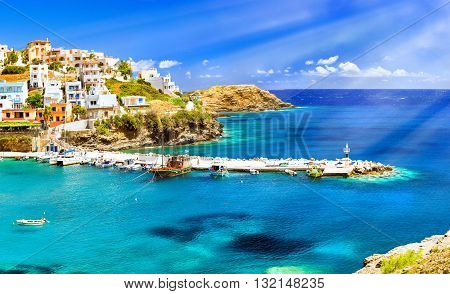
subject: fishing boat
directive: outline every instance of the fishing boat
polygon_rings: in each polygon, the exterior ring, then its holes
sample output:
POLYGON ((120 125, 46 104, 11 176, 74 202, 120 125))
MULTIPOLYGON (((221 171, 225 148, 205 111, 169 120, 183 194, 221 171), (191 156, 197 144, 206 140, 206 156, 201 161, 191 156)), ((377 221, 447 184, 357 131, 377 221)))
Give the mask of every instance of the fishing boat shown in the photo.
POLYGON ((289 169, 285 169, 284 172, 289 175, 292 176, 296 176, 297 174, 297 172, 289 169))
POLYGON ((218 162, 217 161, 213 162, 209 170, 210 170, 210 175, 216 177, 220 176, 221 177, 226 176, 228 175, 228 171, 227 169, 222 162, 218 162))
POLYGON ((160 179, 182 175, 191 172, 192 166, 189 157, 186 155, 177 155, 173 156, 170 156, 165 165, 164 162, 164 157, 162 157, 162 163, 160 166, 151 168, 150 171, 154 173, 154 177, 160 179))
POLYGON ((319 178, 323 176, 323 171, 317 167, 315 166, 311 167, 311 168, 307 170, 307 175, 313 178, 319 178))
POLYGON ((254 169, 250 169, 249 173, 250 171, 250 174, 255 175, 257 175, 261 172, 258 170, 254 169))
POLYGON ((42 219, 34 220, 20 219, 16 220, 16 224, 18 225, 27 226, 41 226, 49 222, 46 218, 40 218, 42 219))

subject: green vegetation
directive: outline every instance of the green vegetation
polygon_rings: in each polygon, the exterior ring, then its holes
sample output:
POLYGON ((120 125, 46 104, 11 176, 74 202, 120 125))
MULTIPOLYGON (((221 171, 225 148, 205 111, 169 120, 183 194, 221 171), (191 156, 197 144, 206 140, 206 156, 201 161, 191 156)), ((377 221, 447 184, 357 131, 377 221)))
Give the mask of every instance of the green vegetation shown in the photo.
POLYGON ((59 62, 52 62, 51 64, 50 62, 49 68, 50 70, 57 71, 61 68, 62 68, 62 64, 59 62))
POLYGON ((22 50, 21 53, 22 58, 22 62, 26 64, 29 62, 29 58, 28 51, 26 50, 22 50))
POLYGON ((132 74, 132 70, 130 62, 124 61, 126 60, 121 60, 121 61, 118 67, 118 71, 123 75, 124 79, 128 79, 132 74))
POLYGON ((121 82, 115 79, 109 79, 105 82, 107 87, 112 93, 117 94, 118 97, 131 96, 141 96, 145 97, 147 102, 154 100, 160 100, 169 102, 177 106, 183 107, 186 105, 187 97, 173 97, 169 95, 161 93, 161 92, 151 86, 151 84, 141 79, 137 80, 131 80, 128 82, 121 82))
POLYGON ((151 111, 146 113, 117 115, 104 120, 95 122, 95 126, 98 133, 102 134, 106 134, 113 130, 116 130, 124 132, 136 132, 143 128, 144 128, 151 134, 158 134, 162 132, 165 134, 170 134, 173 130, 178 128, 181 129, 186 127, 201 126, 212 120, 212 118, 208 113, 196 110, 192 111, 181 110, 172 115, 161 115, 151 111))
POLYGON ((75 104, 72 109, 72 113, 74 116, 76 120, 82 119, 86 118, 87 114, 87 110, 86 108, 81 106, 77 104, 75 104))
POLYGON ((6 128, 25 127, 36 127, 41 125, 38 123, 34 123, 26 121, 3 121, 1 122, 0 123, 0 128, 6 128))
POLYGON ((412 265, 416 263, 422 259, 422 251, 409 250, 402 254, 392 256, 382 261, 381 270, 383 274, 397 273, 406 267, 412 265))
POLYGON ((431 251, 425 258, 421 259, 413 265, 409 267, 406 273, 411 274, 450 274, 450 248, 438 249, 436 248, 431 250, 431 251))
POLYGON ((24 74, 27 69, 27 68, 23 66, 18 66, 11 65, 4 67, 4 69, 2 70, 2 74, 24 74))
POLYGON ((37 93, 30 95, 26 100, 27 105, 34 108, 43 108, 44 106, 44 100, 42 95, 38 93, 37 93))
POLYGON ((16 51, 13 50, 7 54, 7 57, 4 63, 6 65, 15 65, 18 60, 18 55, 16 51))

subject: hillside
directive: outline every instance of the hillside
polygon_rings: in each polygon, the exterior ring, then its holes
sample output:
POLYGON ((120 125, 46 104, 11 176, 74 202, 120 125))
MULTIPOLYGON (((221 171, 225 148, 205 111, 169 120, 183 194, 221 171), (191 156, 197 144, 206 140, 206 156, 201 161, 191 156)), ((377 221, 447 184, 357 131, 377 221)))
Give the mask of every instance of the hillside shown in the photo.
POLYGON ((282 108, 293 107, 291 104, 284 102, 274 95, 253 85, 229 85, 227 86, 214 86, 204 90, 197 90, 188 94, 192 96, 198 95, 202 102, 203 106, 207 111, 216 112, 232 112, 247 111, 251 112, 256 111, 273 110, 277 110, 282 108))
POLYGON ((151 84, 142 80, 132 80, 128 82, 122 82, 115 79, 107 79, 106 82, 106 86, 111 93, 117 94, 118 97, 131 96, 143 96, 146 98, 146 102, 150 104, 152 109, 156 111, 160 110, 167 111, 172 111, 184 108, 186 104, 186 100, 181 97, 173 97, 169 95, 165 94, 158 90, 152 87, 151 84))
POLYGON ((418 243, 413 243, 397 247, 384 254, 375 254, 364 259, 364 267, 355 273, 360 274, 387 274, 391 273, 398 274, 450 274, 450 230, 444 235, 436 235, 425 239, 418 243))

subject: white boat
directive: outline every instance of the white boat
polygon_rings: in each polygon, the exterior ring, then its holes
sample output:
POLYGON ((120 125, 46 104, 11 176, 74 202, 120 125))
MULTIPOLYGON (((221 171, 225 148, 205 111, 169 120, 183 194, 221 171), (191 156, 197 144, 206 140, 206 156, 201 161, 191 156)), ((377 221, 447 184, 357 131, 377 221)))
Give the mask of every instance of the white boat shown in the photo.
POLYGON ((57 158, 55 157, 49 159, 49 164, 52 165, 56 165, 57 163, 57 158))
POLYGON ((287 174, 292 176, 296 176, 297 174, 298 173, 294 171, 289 169, 286 169, 283 171, 287 174))
POLYGON ((57 160, 57 165, 60 166, 66 166, 80 164, 81 162, 81 158, 77 157, 58 157, 57 160))
POLYGON ((250 174, 255 175, 257 175, 261 172, 258 170, 254 169, 250 169, 249 173, 250 171, 250 174))
POLYGON ((142 170, 142 166, 139 164, 129 164, 131 165, 127 165, 126 164, 125 169, 132 171, 135 171, 142 170))
POLYGON ((106 160, 102 162, 101 165, 102 168, 109 168, 114 166, 114 163, 115 162, 106 160))
POLYGON ((29 226, 41 226, 49 222, 49 221, 44 218, 40 218, 42 219, 34 220, 20 219, 16 220, 16 224, 18 225, 29 226))

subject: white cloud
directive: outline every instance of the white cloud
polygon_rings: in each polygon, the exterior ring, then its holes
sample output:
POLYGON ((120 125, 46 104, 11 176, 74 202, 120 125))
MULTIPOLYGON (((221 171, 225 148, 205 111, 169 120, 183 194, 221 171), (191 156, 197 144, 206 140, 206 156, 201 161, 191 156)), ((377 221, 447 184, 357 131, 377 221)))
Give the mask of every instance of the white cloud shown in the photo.
POLYGON ((393 61, 393 58, 392 57, 387 55, 387 57, 386 55, 383 59, 383 61, 393 61))
POLYGON ((275 73, 273 69, 266 70, 262 70, 258 69, 256 72, 257 74, 264 75, 271 75, 275 73))
POLYGON ((319 59, 317 62, 318 65, 330 65, 334 63, 338 60, 339 56, 335 55, 337 56, 333 56, 326 59, 319 59))
POLYGON ((291 69, 291 67, 288 67, 284 69, 284 73, 289 73, 291 69))
POLYGON ((363 72, 363 76, 368 77, 384 77, 391 76, 392 74, 392 72, 380 66, 379 66, 375 68, 370 68, 363 72))
POLYGON ((204 59, 202 62, 203 67, 204 66, 207 66, 209 62, 209 60, 208 59, 204 59))
POLYGON ((181 64, 181 62, 174 60, 164 60, 159 63, 159 68, 170 68, 181 64))
POLYGON ((307 60, 306 62, 305 60, 305 65, 310 65, 314 64, 314 61, 312 60, 307 60))
POLYGON ((218 65, 214 66, 212 66, 207 69, 209 70, 219 69, 221 67, 218 65))
POLYGON ((360 71, 359 67, 354 63, 350 62, 339 63, 339 69, 344 73, 359 73, 360 71))
POLYGON ((191 79, 192 75, 193 74, 189 71, 188 70, 185 74, 188 79, 191 79))
POLYGON ((153 67, 154 67, 155 63, 156 63, 155 61, 151 59, 146 59, 148 60, 140 60, 136 62, 132 61, 131 62, 133 72, 138 72, 143 70, 147 70, 153 67))
POLYGON ((216 75, 205 74, 203 75, 198 76, 203 79, 212 78, 220 78, 223 76, 218 74, 216 75))

